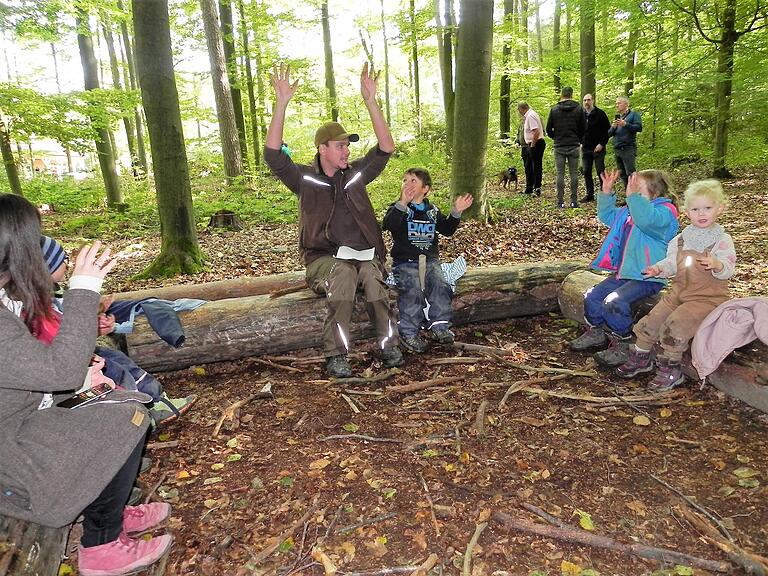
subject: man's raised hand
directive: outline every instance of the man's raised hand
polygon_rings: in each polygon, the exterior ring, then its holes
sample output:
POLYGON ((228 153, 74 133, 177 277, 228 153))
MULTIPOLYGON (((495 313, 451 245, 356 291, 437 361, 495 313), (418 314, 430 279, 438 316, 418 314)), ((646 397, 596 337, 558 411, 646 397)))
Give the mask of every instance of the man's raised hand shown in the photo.
POLYGON ((369 68, 369 63, 365 61, 361 74, 361 94, 365 103, 375 99, 377 92, 377 83, 380 72, 375 72, 372 63, 369 68))
POLYGON ((292 83, 290 81, 290 67, 286 64, 274 65, 272 74, 270 74, 270 81, 274 90, 277 102, 287 104, 295 93, 298 86, 298 80, 292 83))

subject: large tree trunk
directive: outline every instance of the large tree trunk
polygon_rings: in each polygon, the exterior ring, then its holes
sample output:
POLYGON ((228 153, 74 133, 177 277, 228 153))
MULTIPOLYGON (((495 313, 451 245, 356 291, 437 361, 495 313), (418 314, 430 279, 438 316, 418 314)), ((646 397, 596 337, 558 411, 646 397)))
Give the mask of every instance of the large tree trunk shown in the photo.
MULTIPOLYGON (((106 126, 96 126, 97 138, 95 143, 100 167, 106 191, 108 206, 120 208, 124 207, 123 196, 115 166, 114 152, 110 144, 108 130, 106 126)), ((88 25, 88 14, 81 9, 78 9, 76 19, 78 44, 84 76, 84 85, 86 90, 99 90, 98 67, 94 52, 91 35, 88 25)), ((96 124, 95 120, 91 120, 96 124)))
POLYGON ((411 56, 413 68, 414 90, 416 125, 417 135, 421 135, 422 127, 420 89, 420 76, 419 71, 418 48, 416 29, 417 25, 416 21, 415 6, 415 0, 410 0, 409 9, 410 26, 411 28, 410 32, 411 56))
MULTIPOLYGON (((768 346, 757 341, 737 350, 725 360, 715 372, 707 377, 707 381, 725 393, 735 397, 764 412, 768 412, 768 346)), ((561 313, 566 318, 584 323, 583 305, 585 292, 604 279, 605 275, 601 275, 585 270, 580 270, 571 273, 566 277, 558 291, 558 300, 561 313)), ((645 300, 636 310, 636 320, 650 311, 658 300, 658 297, 645 300)), ((690 358, 686 356, 685 370, 690 379, 697 380, 699 375, 690 363, 690 358)))
POLYGON ((555 0, 555 6, 553 20, 553 50, 557 63, 553 77, 553 85, 555 94, 560 95, 562 87, 561 82, 561 74, 562 70, 560 48, 561 7, 562 0, 555 0))
POLYGON ((713 176, 720 178, 726 178, 732 176, 727 167, 728 130, 730 118, 730 112, 734 65, 734 54, 735 44, 739 36, 736 30, 736 0, 728 0, 723 13, 721 42, 717 46, 718 61, 717 65, 716 98, 716 118, 714 140, 714 165, 713 176))
POLYGON ((391 126, 390 83, 389 56, 386 22, 384 8, 384 0, 380 0, 380 13, 382 29, 382 34, 384 50, 384 79, 385 111, 387 124, 391 126))
MULTIPOLYGON (((112 30, 111 21, 106 17, 102 17, 102 30, 107 45, 111 72, 114 88, 119 91, 123 89, 121 83, 119 67, 112 30)), ((132 167, 135 167, 138 161, 135 139, 135 132, 132 119, 126 115, 123 119, 124 128, 132 167)))
MULTIPOLYGON (((506 32, 502 52, 502 68, 500 80, 499 99, 499 122, 500 126, 499 135, 501 141, 507 143, 510 139, 510 90, 511 82, 509 71, 512 48, 506 32)), ((511 24, 512 20, 515 16, 514 9, 515 0, 504 0, 504 17, 505 27, 511 24)))
POLYGON ((490 88, 493 25, 493 0, 462 0, 460 5, 461 15, 457 61, 455 116, 451 180, 451 194, 454 198, 460 195, 469 193, 475 198, 468 216, 485 221, 488 217, 487 189, 485 177, 490 88))
POLYGON ((520 40, 522 40, 522 62, 528 62, 530 58, 530 52, 529 45, 530 43, 528 21, 529 13, 529 4, 528 0, 519 0, 520 4, 520 40))
POLYGON ((325 82, 328 93, 328 102, 327 109, 331 119, 334 121, 338 121, 338 108, 332 50, 328 6, 327 1, 323 1, 321 5, 321 21, 323 36, 325 71, 325 82))
POLYGON ((631 97, 634 88, 636 59, 637 53, 637 45, 639 37, 639 31, 634 25, 630 24, 630 28, 628 40, 625 67, 625 82, 624 93, 627 98, 631 97))
POLYGON ((181 273, 196 273, 202 269, 203 258, 198 245, 192 205, 191 187, 173 64, 167 0, 132 0, 136 46, 137 70, 150 137, 162 238, 161 253, 144 274, 148 276, 172 276, 181 273))
MULTIPOLYGON (((230 0, 219 0, 219 6, 221 21, 221 30, 223 42, 224 54, 230 85, 230 91, 237 130, 243 166, 247 166, 247 160, 248 156, 245 121, 243 113, 242 95, 239 83, 235 44, 235 30, 234 30, 232 9, 230 0)), ((245 26, 244 22, 240 21, 241 28, 245 26)))
MULTIPOLYGON (((124 56, 127 67, 129 77, 129 81, 125 85, 129 85, 131 90, 139 90, 138 82, 136 78, 135 69, 135 62, 133 50, 128 28, 127 18, 123 18, 120 24, 124 52, 124 56)), ((149 170, 149 166, 146 151, 146 145, 144 135, 144 121, 140 106, 136 106, 134 113, 134 123, 136 131, 138 161, 144 175, 148 174, 149 170)), ((117 0, 117 6, 120 11, 126 12, 121 0, 117 0)))
MULTIPOLYGON (((58 94, 62 94, 61 85, 58 64, 58 60, 55 42, 50 42, 50 46, 54 69, 54 75, 58 94)), ((70 149, 68 145, 63 145, 67 162, 67 172, 72 173, 73 169, 71 153, 70 149)))
POLYGON ((66 554, 66 545, 69 532, 69 526, 58 528, 51 528, 12 518, 0 516, 0 576, 58 576, 62 557, 66 554))
POLYGON ((444 14, 441 22, 439 7, 440 2, 435 0, 435 18, 437 25, 438 52, 446 129, 446 152, 450 155, 452 151, 454 128, 454 117, 455 95, 453 80, 454 61, 453 54, 453 30, 454 22, 452 16, 452 0, 444 0, 444 14))
POLYGON ((544 59, 544 50, 543 45, 541 28, 540 9, 540 5, 539 0, 535 0, 535 23, 536 29, 537 51, 537 62, 542 63, 544 59))
POLYGON ((236 178, 242 175, 243 170, 238 133, 224 54, 224 49, 215 0, 200 0, 202 14, 208 50, 217 115, 224 162, 225 175, 230 183, 236 178))
POLYGON ((249 45, 249 26, 245 14, 245 10, 243 0, 238 0, 238 6, 240 18, 240 24, 241 40, 243 48, 246 76, 246 83, 248 98, 252 143, 251 143, 254 154, 254 170, 260 166, 261 162, 261 148, 259 130, 259 117, 256 102, 254 87, 254 82, 249 45))
POLYGON ((3 161, 8 179, 11 192, 18 195, 24 195, 19 176, 18 169, 12 148, 7 126, 1 114, 0 116, 0 150, 2 154, 3 161))
POLYGON ((589 93, 596 97, 596 68, 595 45, 595 0, 581 0, 580 11, 580 64, 581 86, 581 95, 589 93))
MULTIPOLYGON (((140 365, 148 370, 168 370, 179 369, 196 364, 237 359, 253 355, 274 354, 321 345, 323 321, 326 315, 326 300, 307 289, 274 298, 264 295, 222 300, 208 303, 194 311, 181 314, 186 334, 185 345, 176 349, 163 342, 141 316, 127 342, 129 354, 140 365)), ((459 282, 453 304, 454 323, 458 325, 489 320, 546 313, 557 309, 557 288, 569 273, 585 265, 580 262, 551 262, 546 263, 495 267, 469 270, 459 282)), ((374 335, 363 304, 358 302, 352 324, 352 339, 356 340, 374 335)))

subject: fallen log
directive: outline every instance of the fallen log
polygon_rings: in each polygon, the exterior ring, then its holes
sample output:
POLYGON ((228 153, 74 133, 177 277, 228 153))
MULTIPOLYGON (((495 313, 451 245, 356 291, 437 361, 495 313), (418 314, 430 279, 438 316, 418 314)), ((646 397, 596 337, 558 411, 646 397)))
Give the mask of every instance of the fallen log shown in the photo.
POLYGON ((0 576, 54 576, 58 574, 61 560, 65 555, 65 549, 70 527, 51 528, 12 518, 0 516, 0 576))
MULTIPOLYGON (((768 347, 757 340, 731 353, 714 373, 707 377, 708 382, 723 392, 740 400, 768 414, 768 347)), ((561 312, 567 318, 583 323, 583 298, 586 291, 606 277, 586 270, 577 270, 567 276, 558 291, 558 300, 561 312)), ((699 380, 698 374, 690 362, 690 357, 685 357, 684 368, 687 376, 695 381, 699 380)), ((637 311, 638 318, 650 311, 657 300, 651 299, 638 306, 637 311)))
MULTIPOLYGON (((320 346, 326 308, 325 299, 305 289, 273 298, 267 295, 250 296, 212 301, 194 311, 181 314, 187 338, 182 348, 172 348, 160 339, 142 316, 138 317, 134 332, 126 338, 128 354, 142 367, 151 371, 175 370, 198 364, 239 359, 244 357, 278 353, 320 346)), ((454 303, 454 323, 458 325, 482 321, 536 315, 557 310, 557 290, 564 278, 570 273, 584 266, 582 262, 567 261, 492 267, 470 270, 459 282, 454 303)), ((373 333, 363 305, 358 299, 351 329, 353 342, 371 337, 373 333)), ((391 296, 394 306, 395 294, 393 290, 391 296)))

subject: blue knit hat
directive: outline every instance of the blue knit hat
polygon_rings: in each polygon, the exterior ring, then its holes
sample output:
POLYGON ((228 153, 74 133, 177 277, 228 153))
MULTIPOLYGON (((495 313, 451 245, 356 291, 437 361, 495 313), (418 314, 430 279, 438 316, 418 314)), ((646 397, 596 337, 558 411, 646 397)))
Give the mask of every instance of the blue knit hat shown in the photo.
POLYGON ((50 273, 53 274, 62 264, 68 258, 61 244, 54 239, 46 236, 41 236, 40 242, 43 255, 50 273))

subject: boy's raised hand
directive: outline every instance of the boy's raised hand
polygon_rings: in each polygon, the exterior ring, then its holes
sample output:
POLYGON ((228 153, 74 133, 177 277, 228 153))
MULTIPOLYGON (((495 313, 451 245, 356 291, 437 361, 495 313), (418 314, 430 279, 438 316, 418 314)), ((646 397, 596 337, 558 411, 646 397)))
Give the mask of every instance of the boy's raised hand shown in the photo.
POLYGON ((283 104, 287 104, 291 99, 295 93, 298 86, 298 80, 292 83, 290 81, 290 67, 286 64, 282 64, 274 66, 272 74, 270 74, 270 81, 273 87, 276 97, 276 101, 283 104))
POLYGON ((463 212, 471 206, 473 202, 473 198, 471 194, 468 193, 463 195, 456 197, 453 207, 456 212, 463 212))
POLYGON ((413 200, 417 192, 415 185, 411 182, 408 182, 401 190, 400 203, 406 206, 413 200))
POLYGON ((614 184, 618 179, 621 173, 616 169, 609 171, 604 171, 600 176, 602 182, 602 186, 601 190, 603 194, 612 194, 614 184))
POLYGON ((661 266, 656 265, 652 265, 647 267, 641 271, 642 275, 648 277, 655 277, 659 276, 662 272, 661 266))

